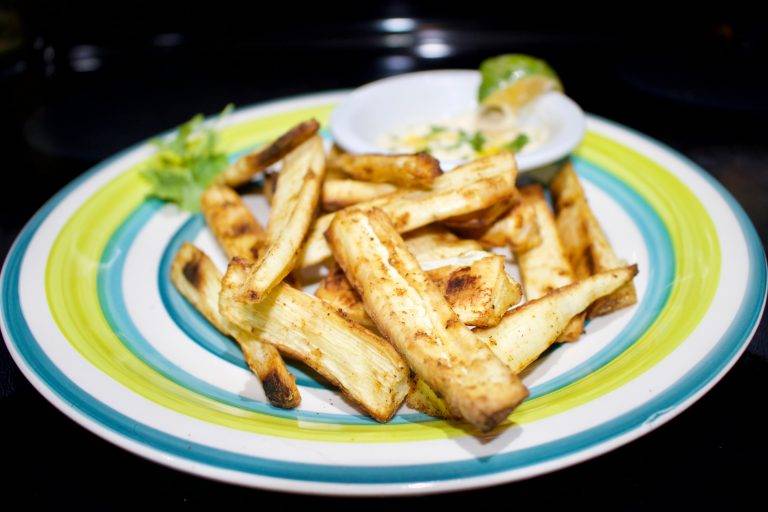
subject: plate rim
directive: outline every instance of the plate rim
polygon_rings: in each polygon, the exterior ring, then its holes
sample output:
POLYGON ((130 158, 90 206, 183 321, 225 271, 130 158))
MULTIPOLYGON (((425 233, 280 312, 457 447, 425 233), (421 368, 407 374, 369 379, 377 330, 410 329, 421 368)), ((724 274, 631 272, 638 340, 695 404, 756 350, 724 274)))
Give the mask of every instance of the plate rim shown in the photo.
MULTIPOLYGON (((237 478, 240 473, 169 454, 159 449, 133 440, 101 424, 59 396, 27 363, 16 347, 16 342, 7 325, 4 305, 0 313, 0 326, 9 352, 22 373, 45 398, 70 418, 94 433, 125 449, 142 457, 185 472, 225 482, 277 490, 310 494, 351 495, 370 495, 374 493, 392 495, 420 494, 478 488, 509 481, 508 474, 511 470, 459 479, 433 481, 417 486, 401 483, 375 484, 346 484, 288 479, 249 474, 246 478, 237 478), (252 480, 263 480, 263 485, 252 480)), ((768 288, 763 280, 763 296, 748 335, 744 337, 739 348, 714 376, 709 378, 699 389, 650 424, 642 424, 590 447, 562 457, 557 457, 534 465, 530 477, 566 467, 607 452, 629 442, 662 425, 685 410, 722 379, 747 348, 757 329, 764 312, 768 288)), ((762 257, 762 271, 766 268, 765 250, 750 218, 729 191, 705 170, 674 149, 659 141, 633 129, 590 113, 590 118, 631 134, 673 155, 704 179, 726 203, 734 215, 747 245, 756 240, 759 251, 756 258, 762 257)), ((146 145, 146 141, 142 141, 113 155, 76 177, 44 203, 25 224, 9 249, 0 274, 0 285, 5 289, 11 256, 18 252, 21 241, 35 223, 42 222, 53 207, 85 181, 124 156, 146 145)), ((282 98, 245 106, 237 112, 247 118, 250 110, 273 107, 279 109, 290 104, 312 101, 321 102, 323 98, 338 99, 349 90, 335 90, 282 98)), ((173 132, 169 130, 160 135, 173 132)))

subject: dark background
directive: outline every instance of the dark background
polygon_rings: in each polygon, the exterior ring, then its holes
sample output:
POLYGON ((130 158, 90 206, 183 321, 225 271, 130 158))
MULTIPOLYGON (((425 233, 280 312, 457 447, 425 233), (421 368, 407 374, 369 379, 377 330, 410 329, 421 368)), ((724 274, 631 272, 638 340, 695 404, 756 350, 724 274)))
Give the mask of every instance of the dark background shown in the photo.
MULTIPOLYGON (((584 9, 563 10, 552 5, 538 11, 510 3, 381 2, 369 7, 351 3, 295 4, 211 2, 201 9, 192 3, 128 2, 0 2, 0 260, 25 222, 61 186, 113 152, 173 126, 197 112, 214 113, 230 102, 245 105, 286 95, 353 87, 380 77, 413 70, 452 67, 475 68, 483 58, 505 52, 527 52, 547 59, 559 73, 569 94, 586 110, 638 129, 684 153, 717 177, 745 207, 765 243, 768 224, 768 146, 765 141, 768 115, 768 27, 757 13, 730 11, 723 5, 717 11, 676 14, 667 7, 645 4, 617 5, 599 15, 584 9), (408 18, 410 22, 389 22, 393 18, 408 18)), ((4 470, 0 504, 4 509, 18 497, 49 505, 105 508, 154 502, 205 507, 221 503, 260 507, 268 504, 330 506, 341 509, 490 504, 505 499, 511 508, 579 505, 646 508, 682 503, 692 505, 734 504, 764 494, 766 447, 764 421, 768 345, 763 324, 747 352, 719 385, 686 412, 654 432, 605 456, 537 479, 479 491, 418 499, 370 502, 282 495, 234 487, 189 476, 142 460, 90 434, 53 408, 26 382, 0 343, 0 457, 4 470)))

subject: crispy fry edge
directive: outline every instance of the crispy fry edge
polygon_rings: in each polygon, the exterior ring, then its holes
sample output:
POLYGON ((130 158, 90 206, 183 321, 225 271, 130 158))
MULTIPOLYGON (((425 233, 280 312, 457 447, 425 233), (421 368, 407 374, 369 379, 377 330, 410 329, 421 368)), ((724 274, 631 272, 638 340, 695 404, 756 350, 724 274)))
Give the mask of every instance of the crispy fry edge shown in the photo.
POLYGON ((282 408, 296 408, 300 403, 301 397, 294 378, 287 369, 279 353, 273 346, 263 343, 240 331, 218 312, 219 293, 221 288, 221 275, 207 255, 189 243, 184 243, 176 254, 172 263, 170 279, 182 295, 215 327, 224 334, 233 338, 240 346, 249 367, 260 379, 266 396, 272 405, 282 408))
POLYGON ((429 188, 433 183, 435 178, 442 174, 438 160, 427 153, 396 155, 370 154, 357 155, 343 153, 333 156, 330 163, 332 168, 355 179, 375 183, 389 183, 399 187, 412 188, 429 188))
POLYGON ((229 187, 224 185, 214 185, 207 188, 201 196, 201 210, 208 226, 224 250, 228 258, 238 257, 256 259, 260 248, 266 241, 266 233, 245 204, 239 194, 229 187))
POLYGON ((237 187, 246 183, 254 176, 280 160, 286 155, 315 135, 319 129, 320 125, 315 119, 310 119, 293 127, 265 147, 256 150, 240 158, 217 177, 216 183, 227 185, 231 187, 237 187))

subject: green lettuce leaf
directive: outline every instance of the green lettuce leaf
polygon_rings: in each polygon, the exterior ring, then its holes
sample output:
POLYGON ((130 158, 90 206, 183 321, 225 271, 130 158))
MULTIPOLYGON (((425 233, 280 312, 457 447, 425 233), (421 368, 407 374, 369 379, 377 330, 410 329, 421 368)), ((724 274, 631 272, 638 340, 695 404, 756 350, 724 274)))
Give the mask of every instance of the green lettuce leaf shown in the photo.
POLYGON ((506 149, 510 150, 516 153, 520 151, 529 141, 529 137, 525 133, 521 133, 513 140, 505 145, 506 149))
MULTIPOLYGON (((227 155, 218 147, 218 136, 214 129, 205 123, 202 115, 198 114, 180 126, 172 136, 166 138, 153 140, 152 144, 156 147, 156 152, 146 163, 140 174, 151 185, 150 196, 175 203, 182 209, 193 212, 199 211, 201 194, 228 165, 227 155)), ((229 104, 220 117, 227 115, 233 107, 229 104)))

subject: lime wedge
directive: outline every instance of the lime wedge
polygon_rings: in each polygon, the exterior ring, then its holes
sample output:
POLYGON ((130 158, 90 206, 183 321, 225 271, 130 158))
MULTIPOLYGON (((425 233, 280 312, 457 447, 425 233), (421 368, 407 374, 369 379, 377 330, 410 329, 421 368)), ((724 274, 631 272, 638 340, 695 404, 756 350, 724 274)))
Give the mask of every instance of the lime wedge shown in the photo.
POLYGON ((478 92, 478 98, 483 106, 506 106, 516 109, 543 93, 553 90, 563 90, 562 85, 556 73, 545 61, 528 55, 520 54, 507 54, 485 60, 480 67, 480 71, 482 79, 478 92))

